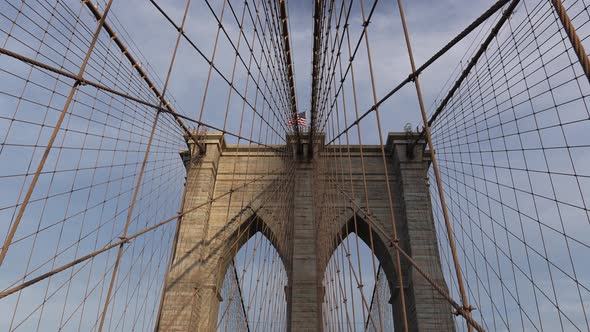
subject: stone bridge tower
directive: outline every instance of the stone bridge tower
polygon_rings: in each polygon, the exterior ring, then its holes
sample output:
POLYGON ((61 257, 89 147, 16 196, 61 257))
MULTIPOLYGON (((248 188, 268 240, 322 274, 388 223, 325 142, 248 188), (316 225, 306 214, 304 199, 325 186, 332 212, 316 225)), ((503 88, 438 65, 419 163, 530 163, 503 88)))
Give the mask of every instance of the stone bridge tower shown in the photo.
MULTIPOLYGON (((239 248, 257 231, 261 231, 272 243, 283 260, 289 281, 286 288, 288 331, 322 331, 323 276, 327 261, 318 256, 317 244, 321 241, 332 241, 335 249, 348 232, 354 231, 351 222, 356 219, 358 236, 366 242, 372 233, 376 255, 380 262, 390 286, 395 325, 401 332, 400 298, 393 250, 386 234, 392 233, 387 196, 382 184, 385 180, 380 146, 362 145, 369 191, 370 213, 364 207, 365 198, 360 190, 356 197, 361 208, 355 212, 349 206, 333 206, 333 211, 341 211, 335 218, 336 222, 329 227, 330 239, 317 239, 314 204, 317 193, 314 189, 314 165, 313 146, 306 135, 300 138, 288 137, 288 144, 272 146, 227 145, 222 134, 210 133, 205 135, 202 144, 204 150, 197 163, 186 152, 187 177, 184 210, 196 209, 185 215, 179 225, 173 260, 165 285, 165 291, 157 327, 159 331, 214 331, 221 297, 219 292, 228 265, 239 248), (277 194, 292 207, 286 210, 274 204, 277 194), (273 180, 281 174, 294 179, 290 185, 273 180), (380 225, 371 229, 366 222, 367 213, 380 225), (224 197, 218 198, 219 194, 228 192, 232 188, 241 188, 224 197), (292 165, 290 174, 284 174, 292 165)), ((415 135, 404 133, 389 133, 386 146, 388 167, 400 244, 437 283, 446 287, 443 277, 433 219, 427 176, 430 156, 423 143, 414 145, 415 135)), ((411 331, 454 331, 450 305, 417 273, 402 260, 408 322, 411 331)), ((360 146, 350 146, 353 187, 361 187, 360 146)), ((332 146, 321 151, 329 156, 331 150, 340 146, 332 146)), ((333 162, 328 156, 327 163, 333 162)))

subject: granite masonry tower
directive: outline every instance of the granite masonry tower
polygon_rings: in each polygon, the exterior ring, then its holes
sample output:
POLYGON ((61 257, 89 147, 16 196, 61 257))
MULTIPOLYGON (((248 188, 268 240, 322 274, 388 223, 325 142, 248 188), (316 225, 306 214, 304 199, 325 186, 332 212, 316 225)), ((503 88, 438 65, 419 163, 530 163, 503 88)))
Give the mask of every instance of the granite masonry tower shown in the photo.
MULTIPOLYGON (((180 224, 174 249, 174 257, 166 282, 157 329, 161 331, 214 331, 221 297, 219 292, 228 263, 235 253, 229 244, 237 241, 238 248, 249 238, 241 235, 261 231, 271 240, 285 264, 289 281, 285 288, 287 307, 287 330, 292 331, 322 331, 322 279, 327 262, 318 255, 317 244, 326 239, 318 239, 316 229, 317 212, 314 206, 317 193, 315 189, 322 175, 317 171, 319 154, 323 155, 324 167, 331 167, 330 153, 343 147, 334 144, 317 153, 320 142, 310 142, 309 136, 301 135, 298 140, 293 136, 287 138, 287 146, 228 145, 221 133, 207 133, 200 143, 202 154, 195 156, 197 148, 193 142, 189 142, 193 151, 182 153, 187 169, 186 196, 183 209, 187 210, 204 205, 208 206, 185 215, 180 224), (277 188, 273 181, 274 171, 284 169, 286 163, 292 165, 294 184, 287 188, 277 188), (282 213, 279 205, 271 201, 276 192, 286 190, 287 203, 298 207, 289 210, 290 216, 277 217, 282 213), (264 176, 269 178, 248 185, 248 190, 236 190, 231 198, 224 197, 211 202, 211 198, 264 176), (278 151, 289 151, 287 158, 278 151), (242 202, 250 202, 246 207, 242 202)), ((445 288, 434 225, 427 174, 431 157, 423 142, 416 143, 412 133, 389 133, 386 146, 389 180, 393 192, 394 208, 400 244, 437 283, 445 288)), ((331 226, 333 241, 337 245, 344 229, 351 231, 350 222, 357 220, 357 235, 366 242, 371 234, 375 242, 374 252, 384 270, 392 295, 388 302, 393 306, 393 321, 396 327, 401 327, 399 284, 396 279, 395 251, 383 233, 390 233, 392 228, 389 218, 387 197, 382 185, 385 180, 380 146, 363 145, 362 152, 369 189, 370 215, 379 225, 370 229, 364 220, 367 216, 346 206, 334 206, 334 210, 341 211, 331 226)), ((433 290, 431 285, 406 262, 402 262, 403 280, 409 327, 410 331, 453 331, 452 309, 446 300, 433 290)), ((361 186, 360 165, 360 146, 350 145, 349 153, 353 167, 352 182, 354 186, 361 186)), ((356 199, 360 207, 364 206, 365 198, 359 189, 356 199)))

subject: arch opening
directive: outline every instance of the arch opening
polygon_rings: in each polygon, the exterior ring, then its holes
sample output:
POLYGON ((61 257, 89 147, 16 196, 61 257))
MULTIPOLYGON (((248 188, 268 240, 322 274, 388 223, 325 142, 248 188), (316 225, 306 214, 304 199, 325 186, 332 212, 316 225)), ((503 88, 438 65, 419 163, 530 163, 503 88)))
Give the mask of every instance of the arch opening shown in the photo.
POLYGON ((239 250, 230 258, 220 290, 220 303, 218 312, 216 330, 221 331, 287 331, 287 303, 285 289, 289 280, 282 256, 277 249, 276 241, 271 241, 274 236, 256 219, 244 234, 246 234, 239 250))
POLYGON ((392 262, 386 248, 375 232, 360 218, 352 218, 339 234, 335 242, 336 247, 326 266, 323 279, 324 295, 322 306, 324 330, 329 331, 394 331, 394 318, 392 294, 393 275, 392 262))

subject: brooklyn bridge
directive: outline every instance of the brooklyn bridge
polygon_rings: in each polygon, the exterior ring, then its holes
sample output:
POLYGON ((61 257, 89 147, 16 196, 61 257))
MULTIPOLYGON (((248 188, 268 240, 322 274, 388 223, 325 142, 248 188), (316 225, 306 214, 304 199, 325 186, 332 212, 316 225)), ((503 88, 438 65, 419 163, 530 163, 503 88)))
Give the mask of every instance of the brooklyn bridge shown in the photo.
POLYGON ((0 331, 590 331, 590 61, 586 52, 590 45, 590 0, 403 1, 386 0, 0 0, 0 331))

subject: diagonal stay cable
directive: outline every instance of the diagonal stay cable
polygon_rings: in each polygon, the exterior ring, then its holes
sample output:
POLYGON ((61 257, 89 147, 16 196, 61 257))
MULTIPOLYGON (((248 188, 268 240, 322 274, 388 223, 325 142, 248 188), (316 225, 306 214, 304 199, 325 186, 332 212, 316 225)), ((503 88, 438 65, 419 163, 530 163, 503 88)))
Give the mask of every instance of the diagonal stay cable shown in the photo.
POLYGON ((245 188, 249 185, 264 179, 270 175, 275 175, 277 172, 272 172, 246 182, 242 185, 228 191, 192 208, 186 210, 138 232, 121 239, 96 251, 86 255, 30 280, 19 285, 0 292, 0 299, 4 298, 12 294, 35 284, 54 275, 70 268, 109 250, 117 247, 123 244, 128 243, 132 240, 171 222, 189 213, 206 206, 216 201, 229 195, 234 192, 245 188))
POLYGON ((499 0, 475 20, 442 48, 423 64, 413 73, 412 73, 389 92, 380 99, 376 104, 372 106, 356 120, 352 122, 349 126, 327 143, 324 145, 329 145, 336 141, 340 137, 347 132, 353 127, 359 124, 362 119, 363 119, 386 101, 408 83, 412 82, 415 76, 419 75, 422 72, 458 43, 462 40, 493 15, 503 7, 510 0, 499 0))

